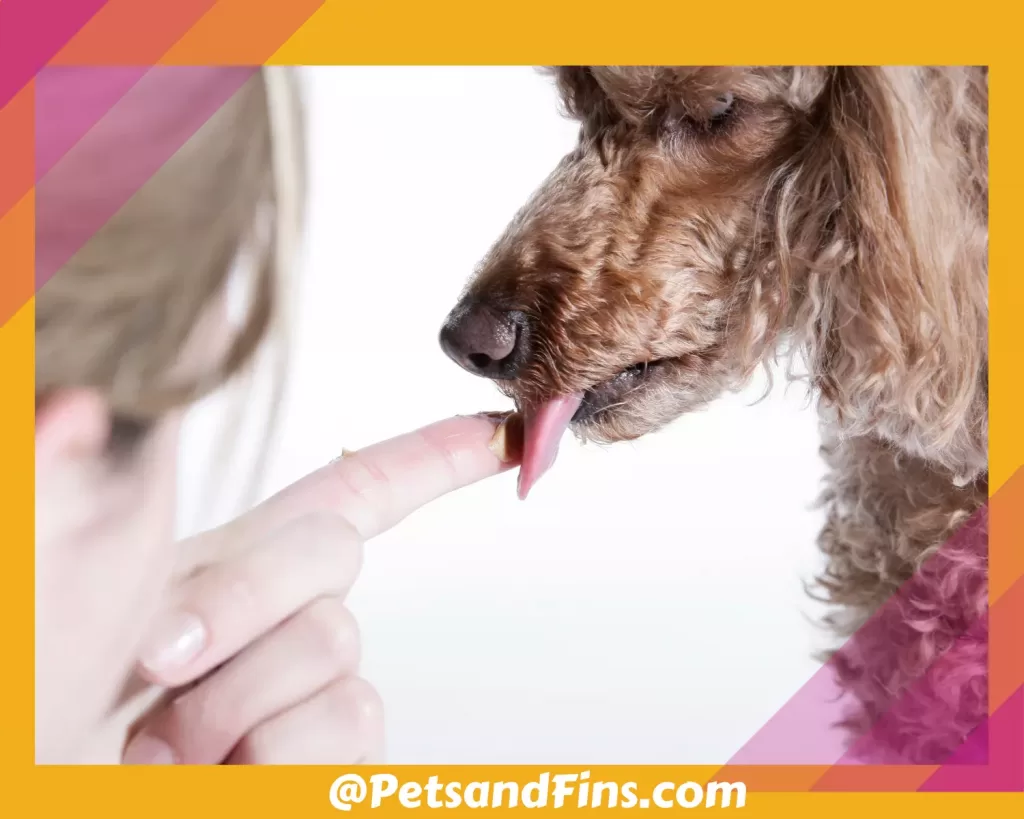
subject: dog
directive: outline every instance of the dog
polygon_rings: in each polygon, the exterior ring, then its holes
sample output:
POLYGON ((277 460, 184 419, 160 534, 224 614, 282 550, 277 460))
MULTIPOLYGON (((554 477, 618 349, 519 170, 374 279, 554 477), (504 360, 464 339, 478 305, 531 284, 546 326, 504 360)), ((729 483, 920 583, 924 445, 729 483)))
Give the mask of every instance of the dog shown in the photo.
POLYGON ((858 704, 843 722, 851 737, 880 736, 861 757, 868 761, 934 763, 946 760, 987 713, 986 655, 988 422, 987 400, 988 70, 970 67, 674 67, 571 66, 550 68, 566 113, 580 122, 579 141, 521 210, 487 255, 442 329, 441 346, 461 367, 495 381, 526 415, 525 470, 533 449, 530 483, 551 462, 557 440, 568 425, 582 438, 611 443, 644 436, 745 382, 784 350, 803 361, 818 404, 828 476, 823 498, 827 519, 818 544, 828 563, 815 588, 833 607, 826 623, 838 640, 866 634, 853 650, 832 654, 836 675, 858 704), (870 620, 912 578, 916 591, 872 627, 870 620), (957 532, 970 530, 973 538, 944 550, 957 532))

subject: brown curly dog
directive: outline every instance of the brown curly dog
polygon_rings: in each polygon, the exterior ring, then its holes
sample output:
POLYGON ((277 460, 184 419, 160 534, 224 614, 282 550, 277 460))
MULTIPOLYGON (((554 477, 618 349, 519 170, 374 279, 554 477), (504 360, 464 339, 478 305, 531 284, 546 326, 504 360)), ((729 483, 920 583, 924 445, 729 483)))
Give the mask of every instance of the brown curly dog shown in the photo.
POLYGON ((595 67, 552 68, 566 111, 582 123, 578 142, 497 241, 442 330, 442 346, 464 368, 494 379, 527 416, 524 468, 543 471, 566 424, 583 438, 611 442, 637 438, 741 385, 783 348, 803 359, 818 397, 828 466, 827 523, 818 543, 829 561, 819 588, 836 609, 828 623, 841 638, 853 634, 910 578, 919 584, 897 619, 835 663, 836 672, 861 705, 845 723, 857 738, 885 719, 884 735, 868 755, 888 761, 935 762, 946 758, 986 713, 985 628, 987 532, 945 553, 941 548, 968 519, 984 518, 987 495, 987 71, 979 67, 595 67))

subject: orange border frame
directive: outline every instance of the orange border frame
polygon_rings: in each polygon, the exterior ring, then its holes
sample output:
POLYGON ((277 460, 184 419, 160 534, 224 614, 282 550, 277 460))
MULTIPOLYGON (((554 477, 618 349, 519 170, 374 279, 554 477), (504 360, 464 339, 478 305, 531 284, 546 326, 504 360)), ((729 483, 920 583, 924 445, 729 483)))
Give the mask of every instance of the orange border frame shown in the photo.
MULTIPOLYGON (((1024 310, 1024 278, 1015 273, 1010 242, 1020 207, 1013 194, 1022 188, 1020 152, 1010 142, 1019 113, 1010 93, 1024 80, 1009 32, 1015 30, 993 4, 976 3, 967 16, 962 3, 872 3, 830 8, 806 1, 781 7, 752 4, 695 6, 665 3, 558 5, 531 0, 512 4, 394 2, 375 6, 332 0, 110 0, 45 62, 64 65, 455 64, 659 63, 967 63, 991 65, 992 231, 990 293, 991 524, 990 545, 991 710, 1024 684, 1024 546, 1024 430, 1018 422, 1024 391, 1016 376, 1024 310)), ((0 357, 8 386, 0 430, 10 569, 2 605, 11 626, 8 639, 16 660, 3 683, 9 730, 2 751, 4 766, 13 774, 27 767, 11 797, 27 799, 33 816, 61 812, 138 815, 141 806, 151 816, 203 815, 242 810, 252 815, 333 813, 326 792, 337 771, 314 768, 188 769, 175 775, 160 769, 37 768, 32 765, 31 674, 33 648, 26 623, 32 599, 34 387, 34 301, 33 90, 31 81, 0 110, 0 247, 5 269, 0 295, 0 357)), ((882 811, 926 810, 933 815, 1024 803, 1020 794, 805 793, 826 769, 809 766, 764 766, 743 771, 751 791, 746 811, 789 816, 824 811, 836 817, 882 811)), ((852 791, 913 789, 922 778, 922 768, 862 767, 845 771, 837 787, 852 791)), ((594 769, 594 777, 656 781, 712 778, 718 767, 594 769)), ((501 779, 501 771, 451 766, 443 769, 405 768, 405 775, 501 779)), ((7 12, 26 0, 0 0, 0 26, 7 12)), ((505 772, 505 777, 531 775, 546 769, 534 766, 505 772)), ((28 0, 39 8, 60 2, 28 0)))

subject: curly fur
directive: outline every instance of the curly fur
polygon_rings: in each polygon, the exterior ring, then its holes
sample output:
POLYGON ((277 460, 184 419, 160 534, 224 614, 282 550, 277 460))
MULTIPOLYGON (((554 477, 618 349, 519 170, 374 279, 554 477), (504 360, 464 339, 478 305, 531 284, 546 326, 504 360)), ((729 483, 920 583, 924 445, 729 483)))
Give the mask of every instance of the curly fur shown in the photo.
POLYGON ((500 385, 522 405, 579 389, 611 399, 576 426, 580 435, 609 442, 639 437, 741 385, 785 344, 801 354, 817 392, 830 471, 825 499, 828 520, 819 543, 829 562, 818 588, 837 608, 829 623, 839 637, 849 635, 919 569, 914 604, 872 649, 837 658, 836 667, 862 708, 848 723, 861 731, 887 713, 887 759, 928 763, 944 757, 985 714, 985 635, 967 627, 987 597, 985 549, 943 560, 941 571, 925 561, 985 504, 987 491, 987 71, 968 67, 590 67, 552 68, 565 108, 582 125, 578 144, 520 212, 486 258, 466 295, 528 316, 528 357, 515 380, 500 385), (896 695, 929 669, 944 676, 902 703, 896 695), (622 386, 625 369, 650 363, 651 371, 622 386))

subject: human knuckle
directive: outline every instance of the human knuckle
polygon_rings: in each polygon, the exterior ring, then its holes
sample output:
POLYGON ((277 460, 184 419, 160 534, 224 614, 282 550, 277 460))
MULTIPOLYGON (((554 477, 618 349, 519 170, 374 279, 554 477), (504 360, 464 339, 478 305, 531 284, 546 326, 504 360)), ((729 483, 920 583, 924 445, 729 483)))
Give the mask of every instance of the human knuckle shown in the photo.
POLYGON ((289 560, 301 559, 303 565, 316 567, 316 577, 318 588, 325 592, 339 592, 351 586, 361 569, 363 554, 363 543, 353 526, 339 515, 332 513, 318 513, 298 523, 288 538, 289 560))
POLYGON ((262 726, 258 726, 239 741, 234 750, 232 756, 251 764, 269 764, 275 762, 274 755, 275 744, 271 731, 262 726))
POLYGON ((231 612, 233 617, 247 617, 259 610, 267 596, 267 580, 263 556, 256 554, 250 560, 217 566, 210 578, 209 585, 219 602, 218 609, 231 612))
POLYGON ((364 544, 360 541, 355 541, 342 548, 332 550, 333 588, 337 590, 346 590, 352 585, 362 568, 364 557, 364 544))
POLYGON ((352 497, 372 505, 376 505, 388 499, 390 490, 390 482, 387 476, 380 468, 364 457, 356 455, 341 461, 334 472, 343 498, 352 497))
POLYGON ((322 584, 326 590, 335 591, 347 590, 352 584, 362 568, 364 551, 361 539, 347 535, 343 537, 338 536, 342 529, 325 529, 320 530, 314 539, 312 547, 316 554, 316 563, 323 567, 322 584))
POLYGON ((358 533, 345 518, 333 511, 323 510, 307 514, 292 523, 291 536, 287 539, 317 544, 330 544, 336 546, 340 543, 359 539, 358 533))
POLYGON ((238 740, 245 723, 246 702, 236 697, 227 696, 217 685, 204 684, 196 687, 177 699, 171 704, 169 716, 175 727, 174 734, 193 747, 193 752, 207 752, 229 749, 238 740))
POLYGON ((358 624, 354 616, 338 597, 330 596, 319 598, 308 605, 298 616, 307 635, 313 644, 313 649, 318 655, 333 658, 347 658, 358 653, 360 638, 358 624))
POLYGON ((428 457, 432 461, 440 463, 446 471, 451 482, 457 482, 460 474, 459 466, 455 455, 443 440, 439 440, 426 430, 418 430, 418 436, 428 457))
POLYGON ((354 709, 358 722, 365 726, 375 726, 383 722, 384 704, 377 690, 367 681, 358 677, 354 677, 336 684, 345 700, 348 708, 354 709))

